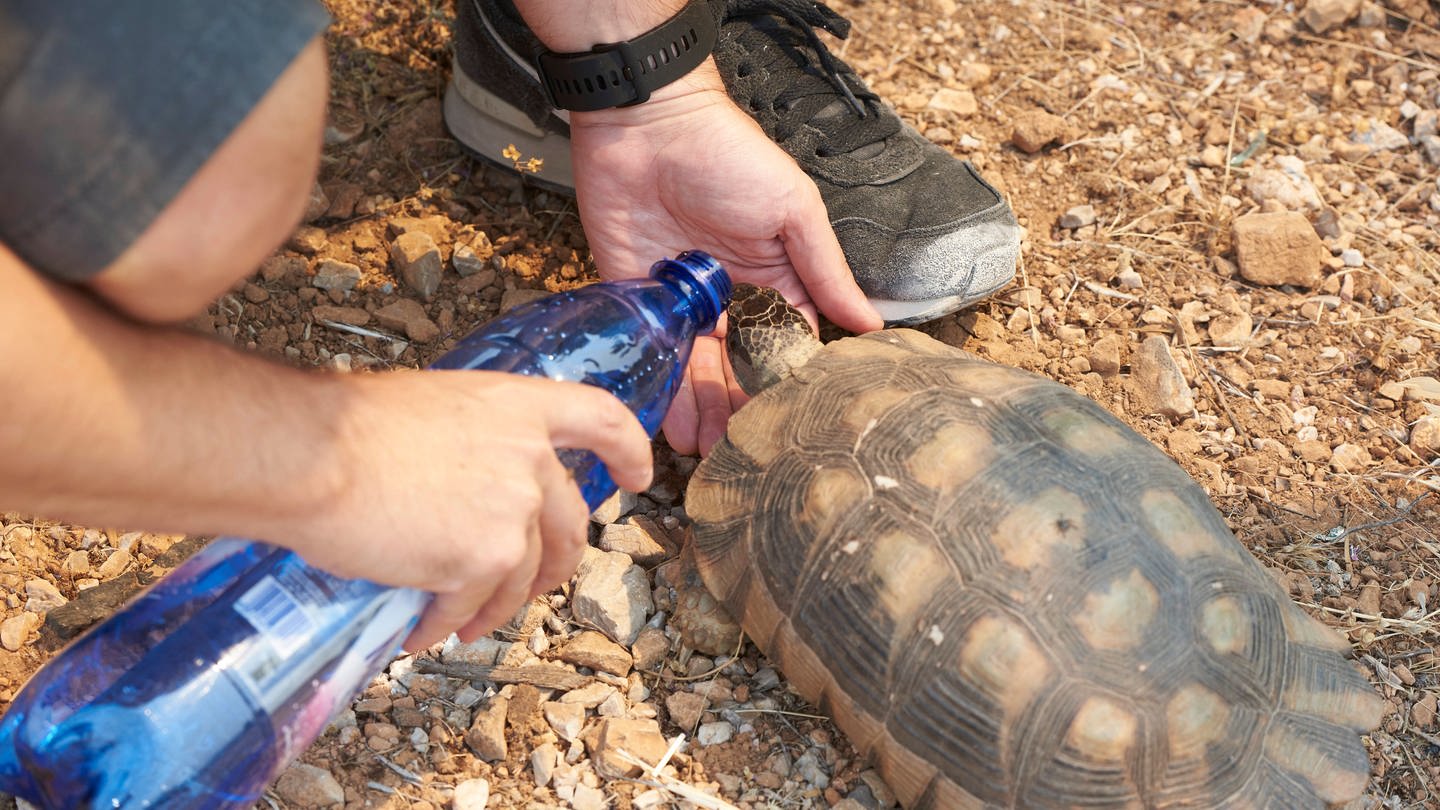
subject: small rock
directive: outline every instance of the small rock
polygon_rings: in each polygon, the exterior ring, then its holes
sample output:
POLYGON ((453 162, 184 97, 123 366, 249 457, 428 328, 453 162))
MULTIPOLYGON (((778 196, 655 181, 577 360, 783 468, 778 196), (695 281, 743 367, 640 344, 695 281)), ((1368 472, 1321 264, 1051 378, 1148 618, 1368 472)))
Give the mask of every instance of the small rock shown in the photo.
POLYGON ((488 803, 489 793, 489 785, 487 780, 480 778, 472 778, 459 783, 455 786, 451 804, 452 810, 485 810, 488 803))
POLYGON ((1349 20, 1358 13, 1362 0, 1308 0, 1300 16, 1301 21, 1314 32, 1322 33, 1349 20))
POLYGON ((559 751, 553 743, 546 742, 535 747, 531 752, 530 761, 533 779, 537 787, 544 787, 550 784, 553 775, 560 761, 559 751))
POLYGON ((88 552, 76 549, 70 552, 62 565, 62 571, 73 576, 86 576, 90 571, 91 566, 88 552))
POLYGON ((664 700, 672 722, 680 729, 688 734, 695 730, 699 724, 700 719, 708 705, 707 697, 690 692, 674 692, 664 700))
POLYGON ((1352 144, 1364 148, 1367 153, 1401 150, 1409 147, 1409 139, 1401 132, 1387 124, 1379 121, 1371 120, 1352 133, 1350 140, 1352 144))
POLYGON ((1122 367, 1122 353, 1124 342, 1119 335, 1107 334, 1092 345, 1088 358, 1091 371, 1106 377, 1117 375, 1122 367))
POLYGON ((465 734, 465 741, 472 751, 481 759, 488 762, 504 760, 508 751, 504 729, 509 700, 503 696, 495 695, 476 712, 470 727, 465 734))
POLYGON ((577 738, 582 730, 584 724, 586 713, 585 707, 574 703, 563 703, 555 701, 545 701, 541 707, 547 722, 561 738, 568 742, 577 738))
POLYGON ((559 697, 559 702, 579 705, 585 708, 594 708, 617 692, 614 686, 597 681, 577 689, 573 689, 559 697))
POLYGON ((278 797, 292 805, 305 808, 326 808, 344 806, 345 794, 343 788, 332 774, 328 771, 312 765, 297 762, 288 767, 277 780, 274 789, 278 797))
POLYGON ((1072 230, 1095 224, 1097 220, 1097 213, 1092 205, 1086 204, 1070 208, 1058 219, 1059 228, 1072 230))
POLYGON ((1325 207, 1317 189, 1308 174, 1304 161, 1292 155, 1280 155, 1270 159, 1276 168, 1263 168, 1253 172, 1246 182, 1246 188, 1257 203, 1274 202, 1291 211, 1318 211, 1325 207))
POLYGON ((504 291, 502 295, 499 308, 501 312, 506 312, 518 306, 549 296, 549 292, 539 289, 517 288, 504 291))
POLYGON ((29 634, 41 621, 40 616, 27 610, 4 620, 0 625, 0 646, 12 652, 18 651, 23 645, 29 634))
POLYGON ((697 731, 695 738, 698 744, 706 747, 725 743, 732 739, 735 729, 730 723, 722 720, 701 725, 697 731))
POLYGON ((324 320, 356 326, 364 326, 370 322, 371 316, 367 310, 359 307, 336 306, 330 305, 318 305, 311 309, 312 317, 319 321, 324 320))
POLYGON ((968 116, 978 112, 978 103, 974 94, 968 90, 959 90, 948 88, 941 88, 929 100, 926 106, 930 109, 962 116, 968 116))
POLYGON ((657 721, 652 719, 606 718, 599 723, 593 735, 593 741, 586 740, 596 771, 607 778, 633 778, 641 773, 641 768, 621 758, 617 752, 622 749, 641 761, 653 765, 659 762, 669 748, 657 721))
POLYGON ((1027 154, 1037 153, 1046 146, 1064 136, 1068 128, 1063 118, 1042 110, 1032 110, 1020 114, 1014 118, 1011 143, 1027 154))
POLYGON ((636 493, 621 489, 617 489, 617 491, 604 501, 591 515, 592 522, 602 525, 612 524, 635 509, 638 497, 636 493))
POLYGON ((330 207, 331 203, 324 189, 318 181, 313 184, 309 200, 302 217, 302 222, 310 222, 317 219, 326 214, 330 207))
POLYGON ((621 522, 605 525, 596 543, 601 550, 624 553, 641 567, 654 567, 672 555, 668 533, 653 520, 645 516, 634 516, 621 522))
POLYGON ((570 807, 574 810, 606 810, 608 806, 608 801, 601 790, 582 783, 575 785, 573 794, 570 800, 570 807))
POLYGON ((1253 318, 1247 311, 1242 310, 1232 313, 1222 313, 1212 317, 1207 327, 1207 331, 1212 345, 1216 347, 1242 347, 1249 343, 1253 329, 1253 318))
POLYGON ((576 576, 572 605, 572 611, 576 619, 597 628, 618 643, 628 646, 633 643, 654 606, 646 573, 626 555, 587 547, 576 576))
POLYGON ((324 259, 317 264, 311 283, 316 289, 350 291, 356 287, 362 276, 362 270, 356 265, 332 259, 324 259))
POLYGON ((647 626, 641 630, 631 648, 634 669, 645 671, 654 670, 665 658, 669 651, 670 642, 664 631, 660 628, 647 626))
POLYGON ((1394 381, 1383 384, 1378 390, 1381 395, 1396 401, 1440 401, 1440 380, 1430 376, 1415 376, 1402 381, 1394 381))
POLYGON ((1173 419, 1180 419, 1191 414, 1194 409, 1193 396, 1183 373, 1171 354, 1166 339, 1154 334, 1142 343, 1132 364, 1131 389, 1144 413, 1157 413, 1173 419))
POLYGON ((390 257, 393 265, 407 285, 426 301, 431 300, 438 289, 443 273, 443 264, 439 247, 429 234, 418 230, 404 232, 394 240, 390 247, 390 257))
POLYGON ((298 228, 287 243, 290 248, 302 254, 311 256, 315 255, 327 245, 327 237, 325 231, 320 228, 306 225, 298 228))
POLYGON ((1365 262, 1363 253, 1357 249, 1353 248, 1346 248, 1340 253, 1340 258, 1345 267, 1352 268, 1356 268, 1363 267, 1365 262))
POLYGON ((456 245, 452 253, 451 262, 456 271, 462 278, 473 276, 485 270, 488 265, 488 258, 481 258, 473 248, 468 245, 456 245))
POLYGON ((1341 473, 1361 473, 1372 464, 1373 460, 1369 452, 1365 447, 1350 443, 1342 443, 1333 449, 1329 463, 1330 468, 1341 473))
POLYGON ((55 585, 44 579, 35 578, 25 581, 25 590, 27 598, 25 609, 34 613, 43 614, 53 609, 67 604, 68 600, 63 596, 55 585))
POLYGON ((375 320, 384 328, 403 331, 410 341, 424 343, 439 337, 440 329, 428 316, 420 303, 408 298, 401 298, 381 308, 374 313, 375 320))
POLYGON ((1408 445, 1422 460, 1429 461, 1440 456, 1440 416, 1428 415, 1419 418, 1411 428, 1408 445))
POLYGON ((1437 713, 1437 697, 1435 692, 1428 692, 1413 704, 1411 710, 1411 721, 1417 728, 1429 729, 1434 725, 1437 713))
POLYGON ((452 635, 445 643, 441 651, 442 660, 449 663, 464 663, 479 666, 492 666, 501 662, 513 644, 488 636, 484 636, 472 642, 462 642, 452 635))
POLYGON ((556 652, 556 656, 564 662, 624 677, 629 672, 634 660, 628 651, 601 633, 587 630, 576 634, 556 652))
POLYGON ((1316 232, 1304 215, 1296 212, 1246 214, 1235 219, 1233 225, 1235 248, 1240 274, 1253 283, 1270 286, 1291 285, 1312 288, 1320 284, 1323 260, 1329 256, 1316 232))
POLYGON ((133 554, 123 549, 117 549, 100 565, 97 571, 97 576, 102 579, 111 579, 123 573, 134 560, 133 554))

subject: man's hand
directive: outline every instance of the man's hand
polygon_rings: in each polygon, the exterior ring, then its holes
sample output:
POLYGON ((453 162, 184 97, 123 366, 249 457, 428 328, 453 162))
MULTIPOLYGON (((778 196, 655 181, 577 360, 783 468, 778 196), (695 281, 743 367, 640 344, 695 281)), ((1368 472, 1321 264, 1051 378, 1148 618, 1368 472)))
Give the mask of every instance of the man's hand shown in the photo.
POLYGON ((525 602, 563 582, 574 572, 586 542, 589 511, 569 470, 560 464, 554 450, 567 447, 594 450, 620 486, 641 491, 649 485, 652 464, 649 439, 636 417, 617 399, 597 387, 483 371, 427 371, 358 375, 343 381, 352 390, 339 407, 348 478, 331 507, 277 540, 297 550, 307 561, 341 575, 424 589, 437 595, 406 643, 415 650, 456 631, 464 641, 478 638, 511 618, 525 602))
MULTIPOLYGON (((813 180, 719 89, 712 62, 704 64, 663 97, 635 107, 572 115, 572 139, 580 214, 601 275, 612 279, 643 274, 653 260, 691 247, 708 251, 724 264, 734 280, 774 287, 815 321, 818 310, 841 327, 859 332, 880 328, 883 324, 854 281, 813 180)), ((677 452, 706 452, 722 434, 730 412, 745 398, 727 377, 716 340, 697 341, 685 386, 665 423, 665 435, 677 452)))

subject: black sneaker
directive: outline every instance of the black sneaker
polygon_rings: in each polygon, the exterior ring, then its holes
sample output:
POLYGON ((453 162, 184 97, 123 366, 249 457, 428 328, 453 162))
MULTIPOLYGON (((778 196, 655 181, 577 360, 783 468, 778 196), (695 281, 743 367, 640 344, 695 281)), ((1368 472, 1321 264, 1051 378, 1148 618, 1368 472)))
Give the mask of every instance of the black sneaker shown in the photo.
MULTIPOLYGON (((1007 204, 968 162, 958 160, 907 125, 819 40, 815 27, 844 39, 850 23, 823 5, 809 0, 710 0, 721 26, 714 56, 728 93, 817 182, 838 238, 860 287, 889 325, 915 324, 950 313, 993 293, 1013 279, 1021 232, 1007 204)), ((525 174, 547 189, 574 192, 566 113, 550 109, 532 62, 539 45, 507 0, 460 0, 455 38, 455 71, 445 99, 445 119, 454 137, 486 161, 525 174)))

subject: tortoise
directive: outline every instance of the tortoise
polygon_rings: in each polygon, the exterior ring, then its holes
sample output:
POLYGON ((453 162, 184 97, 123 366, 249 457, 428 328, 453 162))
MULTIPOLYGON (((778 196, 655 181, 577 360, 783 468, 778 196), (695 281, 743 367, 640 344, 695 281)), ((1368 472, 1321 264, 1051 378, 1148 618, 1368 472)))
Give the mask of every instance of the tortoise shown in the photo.
POLYGON ((1370 770, 1360 734, 1377 726, 1384 703, 1350 660, 1344 639, 1297 607, 1231 533, 1204 491, 1174 461, 1096 403, 1056 381, 981 359, 910 329, 891 329, 820 344, 801 315, 770 290, 738 284, 730 314, 729 359, 752 399, 734 414, 725 435, 692 475, 684 502, 691 524, 683 558, 709 594, 680 594, 673 620, 690 646, 716 655, 733 643, 716 600, 807 700, 829 714, 860 754, 872 758, 903 805, 910 808, 1316 808, 1343 803, 1362 793, 1370 770))

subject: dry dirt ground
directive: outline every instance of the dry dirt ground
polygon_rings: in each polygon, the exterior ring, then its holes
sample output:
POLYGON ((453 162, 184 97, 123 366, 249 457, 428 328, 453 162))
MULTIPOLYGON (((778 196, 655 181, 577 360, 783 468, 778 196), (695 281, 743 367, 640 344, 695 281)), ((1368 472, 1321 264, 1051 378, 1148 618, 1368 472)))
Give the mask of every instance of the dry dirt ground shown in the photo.
MULTIPOLYGON (((1319 10, 1267 2, 839 1, 835 7, 856 24, 850 41, 831 45, 926 136, 972 162, 1006 194, 1027 234, 1017 283, 970 311, 925 327, 945 341, 1074 386, 1140 431, 1202 482, 1241 540, 1307 610, 1352 640, 1359 662, 1392 708, 1367 740, 1375 777, 1361 807, 1434 808, 1439 776, 1440 622, 1440 503, 1437 346, 1440 341, 1440 141, 1422 141, 1440 104, 1440 7, 1424 0, 1363 5, 1331 27, 1302 21, 1319 10), (1243 272, 1233 224, 1243 215, 1284 210, 1303 213, 1327 248, 1315 277, 1276 284, 1243 272), (1166 341, 1194 399, 1175 416, 1158 415, 1138 357, 1142 341, 1156 335, 1166 341)), ((218 302, 194 328, 287 362, 353 371, 424 365, 498 310, 507 290, 560 289, 594 277, 572 200, 539 191, 468 158, 446 134, 440 117, 453 9, 449 3, 334 0, 332 122, 321 178, 325 195, 294 239, 252 279, 218 302), (463 277, 447 262, 437 293, 426 302, 393 270, 388 249, 398 231, 428 231, 446 254, 469 245, 483 269, 463 277), (336 261, 360 268, 354 290, 315 287, 336 261), (385 307, 412 300, 423 314, 385 307)), ((450 807, 453 784, 485 778, 493 807, 582 805, 599 791, 613 807, 682 806, 672 792, 589 775, 536 788, 530 750, 555 736, 512 718, 507 756, 485 763, 465 742, 467 715, 426 697, 371 690, 396 699, 359 712, 360 733, 333 729, 304 757, 343 786, 346 807, 450 807)), ((63 525, 7 513, 0 522, 7 647, 0 651, 0 710, 57 645, 57 622, 39 623, 46 581, 68 600, 101 584, 123 592, 173 561, 176 538, 63 525)), ((751 807, 873 806, 878 792, 836 731, 783 692, 770 689, 772 712, 747 715, 734 742, 682 752, 671 767, 680 780, 751 807)), ((620 679, 631 703, 649 701, 668 736, 680 732, 673 692, 696 690, 682 677, 707 669, 669 649, 655 674, 620 679)), ((725 720, 767 686, 764 660, 752 649, 699 682, 722 685, 701 721, 725 720)), ((692 464, 657 444, 663 480, 636 508, 665 517, 678 502, 692 464)), ((530 627, 498 637, 540 650, 549 643, 530 627)), ((540 632, 566 635, 562 593, 540 632)), ((276 789, 261 806, 300 807, 313 800, 276 789)), ((511 688, 512 705, 536 698, 525 684, 511 688)))

